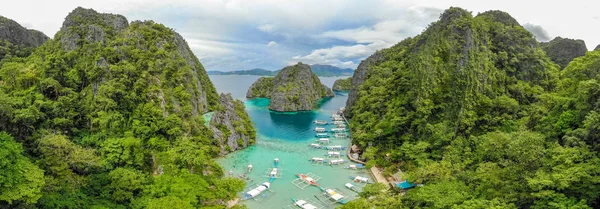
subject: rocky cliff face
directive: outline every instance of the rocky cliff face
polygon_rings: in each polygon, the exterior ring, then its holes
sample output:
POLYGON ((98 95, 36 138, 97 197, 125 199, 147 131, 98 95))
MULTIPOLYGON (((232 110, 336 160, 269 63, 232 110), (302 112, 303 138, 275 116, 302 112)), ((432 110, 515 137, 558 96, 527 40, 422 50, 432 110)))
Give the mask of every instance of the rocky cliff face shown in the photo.
POLYGON ((218 96, 203 67, 191 51, 185 40, 177 33, 170 29, 150 21, 135 21, 130 24, 124 16, 112 14, 99 13, 91 9, 86 9, 78 7, 67 16, 55 38, 65 52, 74 51, 83 54, 95 53, 99 58, 94 65, 99 71, 91 80, 93 87, 93 95, 95 96, 104 83, 114 78, 115 74, 110 71, 110 66, 121 66, 125 61, 146 62, 148 72, 147 85, 153 90, 148 92, 148 98, 160 106, 163 116, 167 117, 173 113, 180 113, 184 111, 190 111, 193 116, 209 111, 216 105, 218 96), (180 68, 182 75, 174 76, 175 68, 180 68), (110 48, 114 54, 99 51, 104 48, 110 48), (165 54, 161 55, 155 53, 162 49, 165 54), (177 83, 170 82, 169 79, 176 79, 177 83), (150 55, 146 57, 141 54, 150 55))
POLYGON ((554 62, 558 64, 561 68, 565 68, 572 60, 576 58, 584 55, 588 51, 584 41, 582 40, 578 40, 566 38, 557 37, 550 41, 546 43, 542 43, 542 48, 546 53, 547 56, 554 62))
POLYGON ((65 19, 59 33, 61 33, 60 38, 60 43, 65 51, 69 51, 73 50, 84 43, 97 43, 106 44, 109 38, 125 30, 129 25, 127 19, 121 15, 98 13, 91 9, 85 9, 81 7, 78 7, 71 12, 65 19), (87 42, 77 42, 82 39, 87 42))
POLYGON ((238 100, 234 100, 230 94, 221 94, 219 98, 219 104, 210 122, 210 128, 213 133, 213 142, 220 147, 220 155, 224 155, 230 152, 244 148, 255 142, 255 130, 251 122, 249 117, 245 111, 243 103, 238 100))
POLYGON ((250 87, 247 93, 247 98, 264 97, 271 98, 269 109, 282 112, 293 111, 302 111, 315 109, 317 104, 317 100, 326 97, 334 97, 333 91, 321 83, 319 79, 311 70, 309 65, 298 63, 298 64, 284 68, 273 79, 259 79, 250 87))
POLYGON ((46 35, 39 31, 30 29, 26 29, 16 22, 10 19, 0 16, 0 40, 7 40, 13 44, 22 46, 27 47, 37 47, 39 46, 49 39, 46 35))
MULTIPOLYGON (((76 8, 66 18, 61 29, 54 38, 37 48, 39 53, 34 53, 32 59, 22 64, 35 69, 38 81, 30 83, 42 83, 43 94, 51 101, 60 101, 61 97, 78 98, 69 102, 69 106, 86 108, 73 110, 76 114, 70 115, 47 113, 45 120, 71 120, 77 127, 63 131, 86 131, 92 134, 102 132, 118 134, 122 127, 152 127, 142 131, 138 129, 137 135, 150 136, 163 133, 165 138, 174 138, 182 135, 193 136, 209 133, 207 129, 200 121, 203 113, 214 111, 220 106, 219 97, 204 68, 193 53, 184 39, 172 29, 151 21, 135 21, 130 23, 121 15, 99 13, 91 9, 76 8), (105 121, 114 121, 109 126, 105 121), (44 63, 56 63, 50 65, 44 63), (70 92, 64 94, 58 92, 70 92)), ((62 130, 63 126, 50 124, 48 129, 62 130)), ((243 107, 237 114, 245 114, 243 107)), ((20 129, 16 126, 9 128, 20 129)))
POLYGON ((351 89, 351 85, 352 77, 348 77, 350 78, 340 79, 336 80, 333 85, 332 89, 335 91, 348 91, 351 89))
POLYGON ((373 142, 381 143, 385 141, 396 143, 405 139, 416 139, 420 140, 430 137, 432 133, 444 132, 449 139, 492 130, 503 125, 499 120, 486 118, 521 118, 517 111, 508 111, 505 104, 527 105, 536 101, 537 93, 523 93, 525 88, 534 88, 542 90, 554 88, 550 82, 557 73, 556 67, 543 53, 532 34, 519 25, 517 21, 505 12, 497 11, 490 11, 479 14, 475 17, 469 12, 459 8, 450 8, 441 15, 439 21, 433 23, 421 34, 413 38, 406 39, 390 48, 381 50, 361 63, 353 78, 351 94, 345 111, 350 111, 353 121, 350 127, 355 135, 353 141, 364 147, 373 142))
POLYGON ((595 51, 600 49, 600 45, 597 45, 594 50, 595 51))
POLYGON ((361 62, 357 68, 354 72, 351 82, 351 87, 346 104, 345 112, 346 116, 351 117, 352 115, 351 109, 355 103, 358 98, 358 90, 360 85, 365 81, 367 77, 367 73, 370 67, 378 64, 384 60, 382 53, 378 51, 361 62))
POLYGON ((33 50, 41 45, 49 39, 46 35, 39 31, 30 29, 26 29, 16 22, 10 19, 0 16, 0 60, 2 60, 5 56, 10 55, 21 57, 25 57, 30 55, 33 50))

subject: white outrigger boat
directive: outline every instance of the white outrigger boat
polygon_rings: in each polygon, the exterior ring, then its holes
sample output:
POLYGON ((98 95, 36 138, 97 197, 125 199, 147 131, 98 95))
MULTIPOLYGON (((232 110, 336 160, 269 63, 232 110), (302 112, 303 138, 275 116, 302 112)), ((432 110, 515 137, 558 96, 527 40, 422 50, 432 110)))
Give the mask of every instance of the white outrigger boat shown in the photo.
POLYGON ((314 157, 310 159, 311 163, 317 164, 321 164, 325 162, 325 159, 324 158, 314 157))
POLYGON ((366 168, 361 164, 351 164, 353 165, 348 165, 350 166, 344 168, 354 170, 366 168))
POLYGON ((359 188, 350 183, 346 183, 345 186, 347 188, 352 191, 359 193, 361 191, 358 189, 359 188))
POLYGON ((337 151, 341 150, 345 150, 347 148, 340 145, 334 145, 332 146, 325 146, 324 148, 327 150, 337 151))
POLYGON ((355 176, 357 177, 351 176, 349 176, 349 179, 352 179, 354 182, 359 183, 369 183, 369 179, 367 177, 355 176))
POLYGON ((278 170, 277 168, 273 168, 270 173, 269 175, 270 181, 271 182, 273 182, 275 179, 276 178, 280 177, 278 175, 278 170))
POLYGON ((252 199, 256 197, 262 193, 270 188, 270 183, 268 182, 264 182, 263 184, 245 193, 245 196, 241 198, 241 200, 245 200, 252 199))
POLYGON ((344 124, 337 124, 336 127, 339 128, 345 128, 348 127, 344 124))
POLYGON ((345 124, 345 122, 343 121, 333 121, 333 124, 336 125, 345 124))
POLYGON ((327 152, 326 156, 330 157, 331 158, 339 158, 343 155, 339 152, 334 152, 330 151, 328 152, 327 152))
POLYGON ((333 117, 332 120, 335 121, 344 121, 344 118, 340 117, 333 117))
POLYGON ((327 121, 323 120, 316 120, 315 119, 314 124, 319 125, 326 125, 329 123, 327 121))
POLYGON ((330 143, 330 139, 328 138, 319 138, 318 140, 319 144, 329 144, 330 143))
POLYGON ((333 201, 338 203, 345 204, 347 203, 347 201, 343 195, 336 191, 332 189, 325 189, 321 188, 325 193, 326 196, 333 201))
POLYGON ((330 137, 328 133, 316 133, 315 136, 319 138, 329 138, 330 137))
POLYGON ((337 133, 333 136, 335 136, 335 138, 347 138, 348 136, 348 134, 344 133, 337 133))
POLYGON ((325 132, 326 130, 326 128, 322 127, 317 127, 313 130, 316 132, 325 132))
POLYGON ((313 143, 309 146, 312 148, 319 149, 321 148, 321 145, 313 143))
POLYGON ((323 208, 323 207, 315 203, 311 203, 305 200, 300 200, 302 199, 297 200, 294 198, 291 199, 294 201, 294 205, 291 207, 298 207, 302 209, 319 209, 323 208))
POLYGON ((335 160, 330 160, 329 163, 329 165, 337 165, 342 164, 347 162, 346 160, 342 159, 333 159, 335 160))
POLYGON ((336 133, 343 132, 344 132, 348 129, 344 128, 333 128, 332 127, 331 132, 338 132, 336 133))

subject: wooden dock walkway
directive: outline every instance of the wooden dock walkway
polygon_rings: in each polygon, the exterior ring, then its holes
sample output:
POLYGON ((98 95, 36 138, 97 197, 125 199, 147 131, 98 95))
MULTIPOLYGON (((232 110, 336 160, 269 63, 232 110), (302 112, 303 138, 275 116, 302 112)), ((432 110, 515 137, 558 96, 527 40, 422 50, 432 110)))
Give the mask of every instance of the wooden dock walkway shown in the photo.
MULTIPOLYGON (((350 160, 354 162, 362 164, 362 165, 366 165, 367 164, 363 161, 353 158, 352 154, 351 156, 352 144, 352 134, 350 133, 349 135, 350 145, 347 149, 347 155, 350 160)), ((343 111, 341 111, 341 115, 348 126, 350 125, 349 122, 345 116, 345 115, 343 111)), ((348 127, 348 131, 350 132, 350 130, 348 127)))
MULTIPOLYGON (((383 175, 377 167, 371 167, 370 172, 375 179, 377 183, 383 183, 384 185, 391 186, 389 182, 383 175)), ((352 139, 352 134, 350 133, 350 146, 347 150, 347 155, 350 160, 354 162, 365 165, 367 164, 363 161, 356 159, 351 155, 352 139)), ((348 126, 350 125, 343 111, 342 110, 340 115, 341 115, 345 121, 348 126)), ((350 132, 350 128, 349 131, 350 132)))
POLYGON ((372 174, 375 178, 378 183, 382 183, 386 185, 390 186, 390 184, 388 180, 384 177, 378 168, 374 166, 370 170, 372 174))

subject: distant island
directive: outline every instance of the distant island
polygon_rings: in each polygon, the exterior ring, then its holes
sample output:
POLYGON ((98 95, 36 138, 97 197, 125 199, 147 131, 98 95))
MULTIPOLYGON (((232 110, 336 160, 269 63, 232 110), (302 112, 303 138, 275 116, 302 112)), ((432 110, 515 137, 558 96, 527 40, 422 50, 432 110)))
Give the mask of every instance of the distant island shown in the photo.
POLYGON ((332 90, 335 91, 350 91, 351 89, 351 85, 352 77, 347 77, 349 78, 340 79, 336 80, 333 85, 332 90))
MULTIPOLYGON (((353 69, 347 68, 343 69, 335 66, 327 65, 313 64, 315 65, 310 65, 312 72, 318 76, 326 77, 341 76, 352 76, 354 71, 353 69)), ((222 71, 208 71, 207 73, 210 75, 247 75, 270 76, 276 76, 280 70, 272 71, 259 68, 254 68, 256 69, 224 72, 222 71)))
POLYGON ((250 99, 255 98, 271 98, 269 109, 280 112, 303 111, 312 110, 317 108, 317 101, 322 98, 327 97, 334 97, 333 91, 320 82, 319 78, 311 70, 311 66, 300 63, 283 68, 275 77, 263 77, 254 82, 247 92, 246 97, 250 99))

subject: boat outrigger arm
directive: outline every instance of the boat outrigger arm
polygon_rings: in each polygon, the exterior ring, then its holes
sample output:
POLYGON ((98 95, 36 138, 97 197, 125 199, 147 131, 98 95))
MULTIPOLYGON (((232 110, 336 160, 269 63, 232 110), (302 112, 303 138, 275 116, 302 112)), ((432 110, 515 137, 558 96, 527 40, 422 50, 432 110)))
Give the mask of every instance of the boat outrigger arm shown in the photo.
POLYGON ((241 200, 245 200, 254 198, 258 196, 260 194, 265 191, 269 188, 270 188, 270 183, 268 182, 264 182, 263 184, 254 189, 250 190, 251 191, 246 192, 245 196, 241 198, 241 200))

